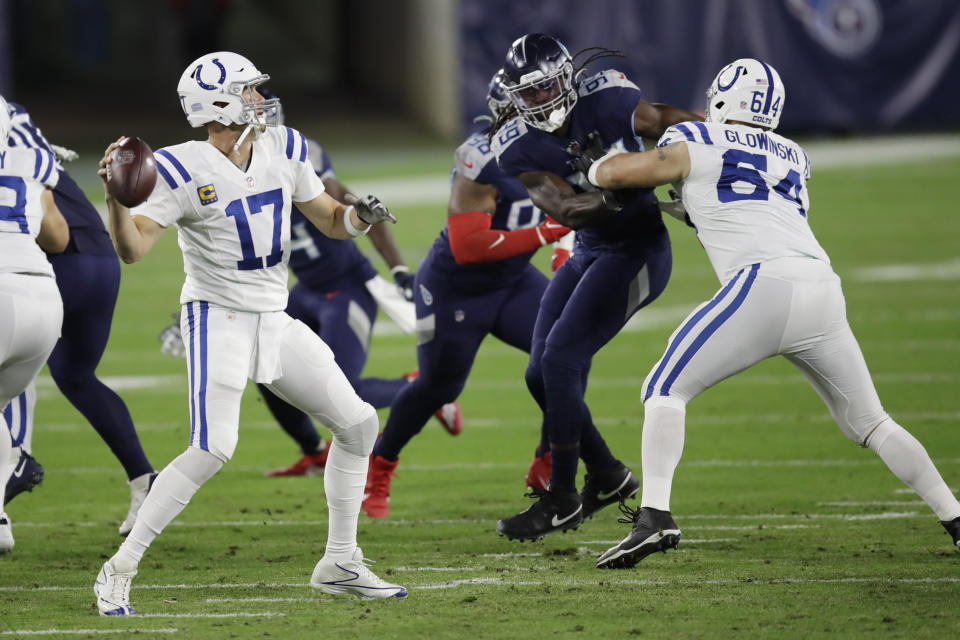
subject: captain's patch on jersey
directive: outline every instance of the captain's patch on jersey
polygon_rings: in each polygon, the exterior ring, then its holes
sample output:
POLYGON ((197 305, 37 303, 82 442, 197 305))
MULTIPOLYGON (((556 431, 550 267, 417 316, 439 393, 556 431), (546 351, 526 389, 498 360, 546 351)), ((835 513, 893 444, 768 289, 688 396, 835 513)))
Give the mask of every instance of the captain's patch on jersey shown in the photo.
POLYGON ((215 189, 212 184, 197 187, 197 191, 201 205, 208 205, 218 201, 218 197, 215 189))

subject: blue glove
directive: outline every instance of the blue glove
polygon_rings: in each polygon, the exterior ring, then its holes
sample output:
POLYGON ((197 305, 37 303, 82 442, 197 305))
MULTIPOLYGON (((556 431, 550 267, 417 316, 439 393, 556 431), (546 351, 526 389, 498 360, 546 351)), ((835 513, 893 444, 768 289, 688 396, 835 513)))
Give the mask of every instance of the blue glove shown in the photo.
POLYGON ((405 299, 409 302, 413 301, 414 274, 410 272, 409 268, 403 265, 399 265, 392 268, 391 270, 396 286, 405 299))

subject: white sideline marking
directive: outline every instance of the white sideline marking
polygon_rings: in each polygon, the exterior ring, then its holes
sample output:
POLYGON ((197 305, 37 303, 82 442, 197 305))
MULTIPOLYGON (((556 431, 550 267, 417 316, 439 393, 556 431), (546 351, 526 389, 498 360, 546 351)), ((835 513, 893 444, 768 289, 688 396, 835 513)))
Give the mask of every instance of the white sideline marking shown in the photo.
POLYGON ((180 631, 176 628, 141 629, 125 628, 123 629, 55 629, 33 630, 8 630, 0 631, 0 635, 11 635, 15 636, 26 635, 77 635, 100 634, 138 634, 161 633, 171 634, 180 631))

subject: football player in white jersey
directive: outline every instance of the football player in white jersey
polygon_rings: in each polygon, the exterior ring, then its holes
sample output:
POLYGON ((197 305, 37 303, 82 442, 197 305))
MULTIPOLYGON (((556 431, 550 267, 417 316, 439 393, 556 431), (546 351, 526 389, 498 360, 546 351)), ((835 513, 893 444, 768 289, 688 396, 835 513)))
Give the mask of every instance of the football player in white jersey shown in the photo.
MULTIPOLYGON (((129 264, 143 258, 168 226, 176 225, 186 277, 181 294, 181 328, 187 352, 191 429, 189 447, 159 474, 139 512, 136 524, 115 555, 104 564, 94 586, 101 615, 128 615, 134 613, 129 601, 130 583, 149 544, 179 514, 197 490, 231 458, 237 445, 240 399, 249 377, 324 424, 334 434, 323 483, 330 512, 326 552, 314 569, 310 584, 323 591, 371 598, 407 596, 404 587, 383 581, 368 569, 355 537, 369 458, 379 428, 376 410, 359 398, 336 363, 331 350, 315 333, 286 314, 291 205, 295 203, 310 221, 328 236, 344 239, 366 233, 371 225, 395 219, 375 197, 353 198, 349 207, 329 197, 307 158, 306 138, 291 128, 270 125, 264 115, 278 100, 263 100, 256 87, 268 79, 250 60, 232 52, 216 52, 199 57, 183 73, 177 86, 181 105, 191 126, 205 126, 209 138, 160 149, 155 154, 160 179, 148 200, 131 211, 121 205, 105 187, 112 235, 120 258, 129 264)), ((105 178, 116 142, 108 146, 99 173, 105 178)))
MULTIPOLYGON (((0 96, 0 407, 4 407, 24 390, 42 368, 60 335, 63 316, 63 306, 52 268, 43 251, 57 253, 63 251, 69 241, 69 230, 55 203, 50 189, 56 186, 59 176, 53 154, 39 149, 11 148, 6 145, 11 125, 6 101, 0 96)), ((13 467, 10 461, 12 442, 5 420, 0 413, 0 504, 13 467)), ((0 506, 0 555, 12 551, 14 544, 10 521, 0 506)))
POLYGON ((798 367, 819 394, 846 435, 856 444, 874 450, 894 473, 931 507, 956 544, 960 546, 960 504, 942 479, 923 446, 883 410, 860 348, 848 324, 840 281, 808 223, 809 200, 806 185, 811 165, 801 146, 775 133, 786 95, 778 73, 767 64, 754 59, 738 59, 722 69, 707 92, 706 123, 688 122, 672 126, 661 138, 655 151, 604 156, 589 166, 588 179, 601 188, 651 187, 673 183, 682 186, 682 204, 723 286, 713 298, 695 309, 671 336, 665 354, 649 373, 643 387, 645 417, 642 435, 643 490, 640 508, 632 512, 632 532, 619 544, 599 556, 597 567, 630 568, 651 552, 677 547, 681 534, 669 511, 672 478, 683 448, 686 404, 702 391, 768 357, 781 354, 798 367))

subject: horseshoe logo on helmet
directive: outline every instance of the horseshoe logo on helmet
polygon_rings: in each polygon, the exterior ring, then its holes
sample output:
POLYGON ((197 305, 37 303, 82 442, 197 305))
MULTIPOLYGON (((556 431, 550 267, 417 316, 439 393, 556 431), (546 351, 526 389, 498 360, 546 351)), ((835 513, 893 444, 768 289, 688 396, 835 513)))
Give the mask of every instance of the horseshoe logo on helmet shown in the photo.
MULTIPOLYGON (((198 64, 194 73, 194 77, 198 85, 205 90, 214 90, 218 88, 218 86, 205 84, 201 77, 202 64, 198 64)), ((217 81, 218 85, 222 85, 226 77, 226 69, 216 57, 211 62, 220 69, 220 79, 217 81)))
MULTIPOLYGON (((741 72, 746 72, 746 68, 742 65, 738 65, 735 70, 734 75, 730 82, 725 85, 721 84, 718 79, 718 91, 725 91, 731 88, 736 82, 741 72)), ((721 77, 724 72, 721 72, 721 77)))

